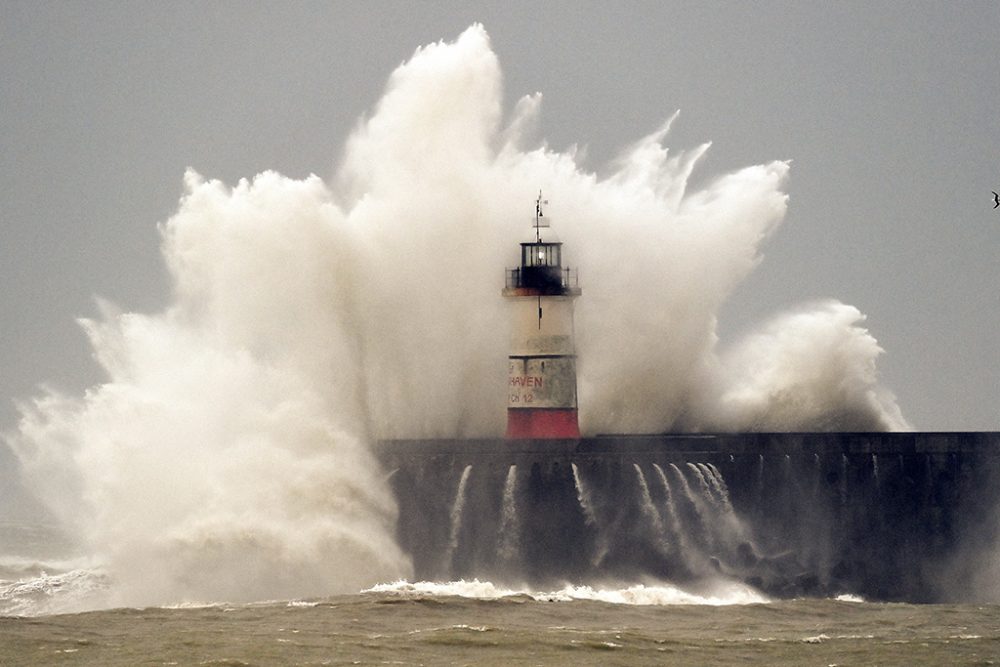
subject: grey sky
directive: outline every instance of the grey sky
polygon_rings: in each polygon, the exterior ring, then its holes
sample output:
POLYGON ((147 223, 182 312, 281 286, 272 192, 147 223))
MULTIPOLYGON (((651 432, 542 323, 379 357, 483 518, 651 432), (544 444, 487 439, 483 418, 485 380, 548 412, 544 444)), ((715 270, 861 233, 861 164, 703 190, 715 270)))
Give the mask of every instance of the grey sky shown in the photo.
POLYGON ((1000 430, 1000 262, 1000 210, 994 211, 991 190, 1000 190, 1000 3, 626 3, 385 3, 45 3, 0 1, 0 429, 12 428, 17 417, 11 399, 30 397, 42 381, 75 393, 102 379, 74 317, 94 315, 96 294, 130 310, 158 310, 169 296, 155 227, 175 210, 185 166, 231 184, 269 168, 297 178, 313 172, 329 179, 349 130, 377 101, 390 72, 422 44, 455 37, 475 20, 485 25, 504 72, 507 110, 520 96, 540 90, 544 95, 541 133, 555 148, 586 144, 589 168, 597 169, 621 147, 653 130, 677 109, 682 111, 666 144, 677 149, 714 142, 697 178, 775 159, 793 159, 787 222, 764 247, 765 260, 721 314, 724 340, 801 301, 832 297, 857 306, 886 352, 879 365, 884 384, 896 393, 905 416, 920 430, 1000 430))

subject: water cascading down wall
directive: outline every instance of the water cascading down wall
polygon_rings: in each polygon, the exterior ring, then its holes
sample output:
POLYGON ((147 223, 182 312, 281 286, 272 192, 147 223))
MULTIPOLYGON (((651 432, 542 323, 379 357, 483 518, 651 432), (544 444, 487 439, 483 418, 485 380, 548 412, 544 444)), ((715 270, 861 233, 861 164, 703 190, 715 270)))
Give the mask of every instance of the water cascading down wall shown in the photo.
POLYGON ((695 582, 720 576, 740 580, 774 596, 858 594, 872 600, 938 601, 962 597, 963 562, 996 538, 995 510, 1000 469, 1000 433, 840 433, 756 434, 611 436, 555 441, 455 440, 402 440, 382 442, 380 451, 400 507, 397 531, 400 545, 411 554, 418 579, 488 578, 493 581, 538 585, 619 581, 695 582))

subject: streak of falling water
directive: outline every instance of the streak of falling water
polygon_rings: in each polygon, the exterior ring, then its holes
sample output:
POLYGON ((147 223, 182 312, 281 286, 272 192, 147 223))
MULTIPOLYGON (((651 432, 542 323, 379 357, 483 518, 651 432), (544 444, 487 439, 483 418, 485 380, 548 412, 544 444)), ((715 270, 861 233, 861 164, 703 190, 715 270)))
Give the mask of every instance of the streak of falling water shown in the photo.
POLYGON ((729 496, 728 491, 720 471, 712 464, 698 463, 697 467, 701 472, 704 479, 712 491, 713 503, 717 512, 717 520, 716 525, 718 530, 724 538, 732 542, 743 540, 745 533, 742 523, 735 514, 729 496))
POLYGON ((814 471, 812 493, 815 498, 819 493, 820 481, 822 474, 822 466, 820 457, 818 453, 814 453, 814 471))
POLYGON ((759 454, 758 457, 757 484, 757 488, 758 502, 763 498, 764 484, 764 458, 763 454, 759 454))
POLYGON ((608 553, 609 547, 606 536, 597 520, 591 497, 582 479, 576 464, 571 463, 578 502, 584 515, 586 524, 594 526, 597 531, 597 543, 591 563, 595 566, 600 564, 608 553))
POLYGON ((723 507, 723 511, 730 516, 735 514, 729 494, 728 487, 720 471, 714 464, 709 463, 704 465, 708 472, 708 476, 716 490, 718 494, 723 507))
POLYGON ((712 489, 705 478, 705 473, 702 472, 701 467, 693 463, 688 463, 687 465, 694 473, 694 477, 698 480, 698 484, 701 488, 701 494, 703 498, 707 498, 712 505, 717 505, 717 501, 714 495, 712 495, 712 489))
POLYGON ((703 489, 716 507, 721 511, 723 510, 721 494, 713 474, 706 464, 702 463, 695 464, 695 471, 698 476, 703 489))
POLYGON ((841 497, 841 506, 846 508, 848 497, 848 459, 846 454, 842 454, 841 463, 840 495, 841 497))
POLYGON ((590 497, 585 488, 579 473, 578 467, 575 463, 571 463, 578 502, 584 514, 585 520, 588 525, 596 525, 596 516, 594 512, 590 497))
POLYGON ((677 509, 674 505, 674 495, 670 488, 670 482, 667 481, 667 477, 659 463, 654 463, 653 466, 660 478, 660 483, 663 484, 663 490, 666 498, 667 514, 670 518, 670 527, 673 531, 678 537, 681 533, 680 519, 677 518, 677 509))
POLYGON ((710 509, 713 516, 705 518, 715 519, 721 513, 721 509, 719 500, 713 492, 713 488, 708 482, 700 464, 696 464, 689 462, 685 465, 693 472, 701 491, 701 497, 702 501, 705 505, 706 509, 710 509))
POLYGON ((639 485, 641 498, 641 507, 643 514, 645 514, 649 520, 659 547, 662 552, 666 553, 668 547, 664 527, 661 516, 652 499, 647 481, 641 467, 637 463, 633 463, 639 485))
POLYGON ((876 454, 872 452, 871 457, 872 463, 873 477, 876 487, 876 491, 880 486, 879 472, 878 463, 878 459, 876 454))
POLYGON ((520 543, 520 524, 517 512, 516 498, 517 480, 517 465, 511 464, 508 470, 503 493, 500 528, 499 533, 498 552, 501 559, 508 561, 515 559, 519 553, 520 543))
POLYGON ((654 463, 652 467, 656 470, 656 474, 660 476, 660 482, 666 495, 667 515, 670 519, 670 528, 674 535, 677 539, 677 543, 685 560, 689 557, 690 553, 688 545, 687 538, 681 525, 681 521, 677 514, 677 508, 674 504, 674 493, 670 488, 670 482, 667 481, 667 475, 663 471, 659 463, 654 463))
POLYGON ((452 570, 453 565, 452 561, 459 542, 462 514, 465 502, 467 482, 471 472, 472 466, 471 464, 465 467, 461 476, 450 515, 450 527, 449 542, 443 563, 446 573, 450 575, 452 570))
POLYGON ((671 462, 670 466, 673 470, 680 484, 686 498, 690 501, 694 508, 700 527, 700 533, 704 537, 706 545, 711 549, 714 545, 714 539, 710 527, 710 517, 707 516, 708 510, 702 498, 696 494, 693 493, 687 480, 680 468, 675 464, 671 462))

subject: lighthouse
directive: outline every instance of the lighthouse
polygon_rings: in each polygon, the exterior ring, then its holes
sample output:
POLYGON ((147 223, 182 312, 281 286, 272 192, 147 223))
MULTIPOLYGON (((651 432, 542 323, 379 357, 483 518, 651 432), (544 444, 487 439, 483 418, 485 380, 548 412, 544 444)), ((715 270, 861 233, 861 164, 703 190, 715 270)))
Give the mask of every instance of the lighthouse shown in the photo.
POLYGON ((573 300, 581 294, 576 273, 562 266, 562 243, 541 240, 541 229, 549 226, 541 208, 546 203, 539 192, 534 218, 535 242, 520 243, 520 266, 506 271, 506 283, 502 293, 511 303, 512 317, 508 372, 508 415, 506 439, 560 439, 580 437, 577 408, 576 362, 573 320, 573 300))

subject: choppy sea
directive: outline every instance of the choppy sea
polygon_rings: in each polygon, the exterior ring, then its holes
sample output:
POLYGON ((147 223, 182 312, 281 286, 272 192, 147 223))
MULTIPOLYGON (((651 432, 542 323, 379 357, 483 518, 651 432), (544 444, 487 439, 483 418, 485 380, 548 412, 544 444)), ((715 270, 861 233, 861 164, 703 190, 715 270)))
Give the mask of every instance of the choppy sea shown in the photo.
POLYGON ((739 586, 710 595, 681 590, 668 584, 611 583, 601 586, 569 585, 544 592, 477 581, 386 583, 352 595, 234 604, 225 603, 145 608, 103 608, 102 600, 111 583, 97 564, 65 555, 69 548, 49 527, 7 523, 0 530, 0 665, 562 665, 1000 665, 1000 605, 922 605, 873 603, 856 598, 771 600, 739 586))

